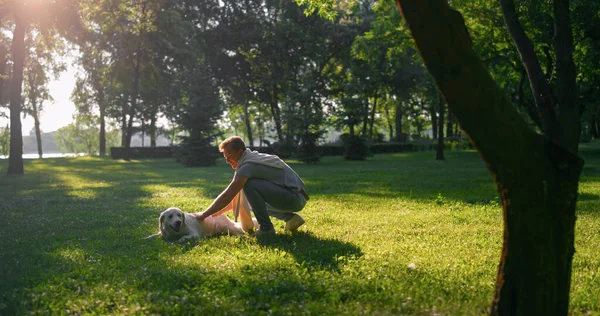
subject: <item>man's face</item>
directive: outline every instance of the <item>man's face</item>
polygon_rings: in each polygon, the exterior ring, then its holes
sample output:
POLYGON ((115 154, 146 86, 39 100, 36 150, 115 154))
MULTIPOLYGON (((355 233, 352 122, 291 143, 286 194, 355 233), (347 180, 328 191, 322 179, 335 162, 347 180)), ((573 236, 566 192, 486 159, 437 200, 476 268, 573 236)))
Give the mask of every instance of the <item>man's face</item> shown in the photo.
POLYGON ((237 164, 239 160, 243 153, 243 150, 240 149, 236 151, 226 146, 224 149, 223 154, 224 158, 225 158, 227 163, 235 170, 237 169, 237 164))

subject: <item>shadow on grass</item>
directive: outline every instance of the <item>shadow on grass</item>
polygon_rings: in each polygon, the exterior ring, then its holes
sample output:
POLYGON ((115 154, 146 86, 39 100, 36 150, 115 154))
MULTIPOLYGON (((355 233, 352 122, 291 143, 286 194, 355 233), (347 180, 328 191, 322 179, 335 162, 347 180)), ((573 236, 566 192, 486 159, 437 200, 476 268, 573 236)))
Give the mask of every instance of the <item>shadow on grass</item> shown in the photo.
POLYGON ((279 234, 272 238, 259 241, 262 246, 281 250, 293 256, 297 263, 304 267, 321 269, 323 268, 335 271, 339 271, 339 264, 344 262, 349 259, 355 259, 362 256, 361 249, 350 243, 332 239, 323 239, 316 237, 311 232, 295 232, 291 234, 279 234))
MULTIPOLYGON (((261 247, 279 249, 292 255, 299 265, 292 266, 276 261, 260 262, 261 254, 248 260, 249 268, 242 266, 234 269, 212 263, 203 265, 213 255, 214 247, 220 243, 203 242, 180 245, 161 242, 131 242, 125 235, 122 240, 111 238, 111 234, 104 234, 105 240, 78 242, 60 247, 38 259, 46 263, 45 270, 37 270, 29 276, 34 282, 16 292, 16 299, 5 304, 0 314, 46 313, 145 314, 202 314, 209 315, 273 313, 278 314, 305 314, 313 312, 328 314, 365 314, 374 307, 383 314, 410 314, 421 313, 432 289, 446 301, 455 300, 458 293, 463 293, 461 298, 467 301, 480 294, 464 292, 465 282, 449 281, 438 275, 402 268, 386 267, 393 270, 389 277, 378 279, 360 275, 361 269, 354 269, 352 273, 359 274, 349 277, 339 272, 340 265, 348 264, 345 258, 360 256, 360 249, 348 243, 321 239, 309 233, 300 232, 292 235, 280 235, 269 241, 259 243, 261 247)), ((237 253, 245 256, 251 252, 253 243, 242 240, 226 240, 245 249, 237 253)), ((235 255, 221 257, 222 262, 232 262, 235 255)), ((24 262, 30 268, 39 262, 24 262)), ((0 296, 0 303, 7 298, 0 296)))

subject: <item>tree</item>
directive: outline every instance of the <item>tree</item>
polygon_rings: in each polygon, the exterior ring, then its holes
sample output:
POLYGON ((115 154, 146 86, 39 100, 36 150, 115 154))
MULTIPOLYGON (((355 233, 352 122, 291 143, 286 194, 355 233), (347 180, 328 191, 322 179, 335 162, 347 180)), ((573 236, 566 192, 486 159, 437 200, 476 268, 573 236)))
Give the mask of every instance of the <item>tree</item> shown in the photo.
POLYGON ((100 114, 99 118, 100 122, 99 137, 99 152, 101 156, 106 155, 106 122, 108 103, 107 91, 110 83, 108 61, 108 57, 106 53, 102 48, 102 42, 97 38, 101 36, 88 31, 81 37, 83 41, 80 45, 81 54, 78 61, 85 71, 84 78, 79 78, 72 94, 72 99, 80 113, 91 113, 93 107, 96 106, 100 114))
POLYGON ((45 38, 39 34, 30 33, 26 41, 26 47, 29 57, 26 61, 25 65, 24 76, 23 113, 30 116, 34 119, 34 127, 38 153, 39 158, 43 157, 40 123, 40 116, 44 109, 44 103, 47 101, 53 102, 53 99, 49 93, 47 86, 50 78, 56 79, 61 71, 65 69, 63 65, 54 61, 53 53, 60 49, 61 43, 58 38, 55 39, 45 38))
POLYGON ((26 30, 29 24, 27 15, 25 14, 26 8, 18 5, 14 10, 15 28, 13 32, 12 46, 13 68, 10 89, 10 132, 11 130, 9 163, 7 171, 8 175, 23 175, 24 171, 23 160, 22 156, 23 152, 22 127, 20 118, 21 110, 21 97, 23 76, 23 72, 25 56, 25 45, 24 41, 26 30))
POLYGON ((557 89, 559 116, 544 77, 540 77, 539 65, 526 35, 519 28, 511 1, 502 1, 506 20, 527 69, 538 110, 541 114, 545 135, 534 132, 521 117, 491 77, 472 47, 472 43, 461 14, 449 7, 447 1, 439 0, 420 1, 396 0, 397 4, 409 26, 416 44, 427 67, 434 78, 450 109, 485 161, 497 184, 504 211, 504 242, 495 293, 490 312, 495 314, 567 315, 574 236, 575 212, 579 176, 584 162, 576 155, 579 133, 579 111, 574 99, 575 70, 572 60, 572 44, 568 1, 554 0, 554 7, 557 89))
MULTIPOLYGON (((80 114, 74 117, 74 122, 66 126, 59 129, 54 136, 55 141, 62 153, 85 153, 89 155, 97 155, 99 152, 99 144, 98 140, 99 134, 99 117, 85 114, 80 114)), ((116 146, 119 141, 118 131, 115 129, 106 132, 106 144, 109 146, 116 146)))
POLYGON ((529 39, 521 27, 512 0, 501 0, 506 22, 528 75, 537 111, 540 115, 543 135, 534 131, 518 112, 497 84, 473 49, 471 37, 461 14, 450 7, 447 0, 395 0, 396 4, 411 30, 411 34, 428 70, 434 79, 450 110, 482 157, 495 181, 502 201, 504 224, 504 239, 495 292, 489 313, 496 315, 567 315, 568 309, 572 259, 574 251, 575 211, 579 178, 584 162, 577 155, 580 126, 580 110, 576 102, 575 67, 573 61, 573 42, 569 17, 569 0, 553 0, 552 5, 554 32, 554 71, 556 78, 555 90, 541 71, 537 57, 529 39))
POLYGON ((11 48, 12 52, 13 67, 10 88, 10 127, 11 133, 9 161, 7 175, 23 175, 24 171, 22 155, 23 151, 22 128, 20 117, 21 111, 21 98, 23 78, 23 70, 26 58, 25 35, 30 28, 35 27, 40 33, 45 34, 51 33, 57 30, 63 33, 70 32, 78 23, 77 2, 73 0, 63 0, 59 1, 35 1, 29 2, 9 1, 5 8, 7 12, 12 13, 14 28, 11 48))

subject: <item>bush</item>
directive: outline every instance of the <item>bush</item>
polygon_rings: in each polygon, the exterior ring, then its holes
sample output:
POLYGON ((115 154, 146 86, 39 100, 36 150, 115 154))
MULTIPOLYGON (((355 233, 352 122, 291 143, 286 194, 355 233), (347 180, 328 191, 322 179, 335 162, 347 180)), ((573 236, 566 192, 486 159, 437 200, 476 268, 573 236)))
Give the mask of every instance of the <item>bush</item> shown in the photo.
POLYGON ((272 154, 276 155, 282 159, 286 159, 290 158, 294 156, 297 150, 297 146, 292 144, 286 143, 275 142, 268 147, 268 152, 272 152, 272 154))
POLYGON ((358 136, 346 134, 342 134, 340 137, 342 140, 344 148, 344 153, 343 155, 345 160, 366 160, 369 155, 370 155, 369 146, 366 139, 358 136))
POLYGON ((580 143, 587 143, 591 142, 592 138, 592 136, 591 129, 589 124, 582 124, 581 126, 580 143))
POLYGON ((216 148, 211 144, 215 136, 207 137, 198 132, 189 134, 191 136, 183 136, 181 144, 177 148, 175 152, 176 161, 188 167, 202 167, 213 166, 216 164, 216 160, 220 157, 220 154, 216 148))
POLYGON ((310 132, 305 132, 301 137, 301 143, 298 149, 298 160, 308 164, 315 163, 319 163, 322 152, 318 146, 317 147, 317 142, 323 133, 323 132, 312 133, 310 132))

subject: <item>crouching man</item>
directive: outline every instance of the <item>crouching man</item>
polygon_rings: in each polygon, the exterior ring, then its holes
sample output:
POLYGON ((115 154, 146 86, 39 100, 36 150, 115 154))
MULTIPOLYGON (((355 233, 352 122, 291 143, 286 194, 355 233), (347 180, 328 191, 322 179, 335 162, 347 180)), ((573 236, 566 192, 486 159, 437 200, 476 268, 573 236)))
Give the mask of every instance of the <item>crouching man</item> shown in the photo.
POLYGON ((259 153, 246 148, 245 144, 239 136, 233 136, 228 138, 219 145, 219 150, 223 155, 229 165, 235 170, 232 181, 203 213, 197 213, 196 216, 199 220, 203 220, 209 216, 215 216, 223 213, 231 209, 231 202, 242 189, 261 228, 251 236, 275 236, 275 230, 269 216, 285 221, 285 231, 295 231, 305 223, 304 219, 295 213, 302 210, 309 198, 304 188, 304 183, 293 169, 277 156, 259 153))

